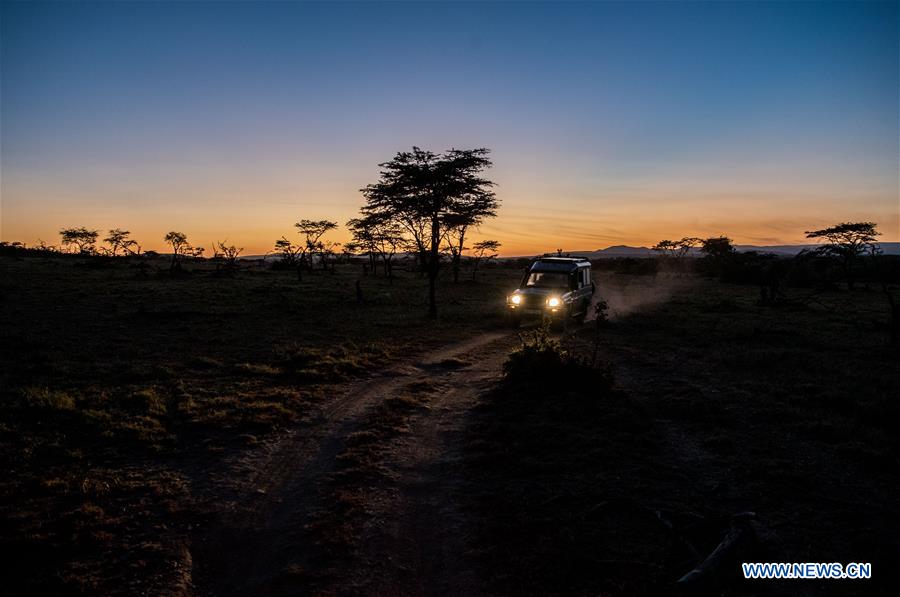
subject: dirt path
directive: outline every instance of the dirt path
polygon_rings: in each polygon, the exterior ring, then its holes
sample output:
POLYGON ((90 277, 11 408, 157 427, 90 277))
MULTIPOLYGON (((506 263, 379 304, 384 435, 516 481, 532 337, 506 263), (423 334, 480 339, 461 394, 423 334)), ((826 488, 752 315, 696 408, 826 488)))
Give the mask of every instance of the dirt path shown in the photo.
POLYGON ((395 368, 383 376, 356 382, 324 407, 313 425, 292 431, 274 444, 236 464, 235 492, 238 497, 212 531, 193 540, 195 595, 296 594, 299 589, 328 594, 349 591, 379 594, 470 593, 476 582, 465 560, 467 528, 455 500, 460 444, 468 410, 476 403, 478 394, 498 378, 501 364, 517 339, 508 332, 494 332, 428 354, 411 364, 395 368), (378 469, 380 481, 367 480, 366 471, 353 470, 363 479, 347 486, 348 438, 374 438, 366 448, 364 468, 378 469), (325 546, 315 523, 325 520, 328 526, 349 528, 339 559, 334 558, 335 545, 325 546), (364 512, 341 512, 334 498, 350 491, 363 495, 364 512), (406 409, 396 418, 394 427, 384 425, 384 417, 400 396, 406 409), (331 575, 320 574, 326 566, 332 566, 331 575))

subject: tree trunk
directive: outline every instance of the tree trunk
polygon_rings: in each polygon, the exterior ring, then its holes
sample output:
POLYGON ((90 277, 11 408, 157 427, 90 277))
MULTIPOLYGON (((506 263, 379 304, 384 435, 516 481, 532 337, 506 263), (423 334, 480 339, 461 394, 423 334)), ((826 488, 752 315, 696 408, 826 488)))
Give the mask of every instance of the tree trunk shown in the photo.
POLYGON ((393 285, 393 280, 391 263, 390 258, 385 256, 383 259, 383 270, 388 278, 389 284, 393 285))
POLYGON ((436 276, 429 270, 429 307, 428 316, 433 319, 437 317, 436 294, 436 276))
POLYGON ((461 262, 462 252, 464 248, 464 241, 466 233, 466 227, 462 227, 459 237, 459 244, 457 249, 453 255, 453 274, 454 284, 459 283, 459 274, 461 266, 461 262))
POLYGON ((421 278, 427 272, 429 267, 428 262, 428 251, 423 249, 418 256, 418 264, 419 274, 421 278))
POLYGON ((429 289, 429 309, 428 316, 431 318, 437 318, 436 291, 436 281, 439 270, 440 223, 436 212, 432 217, 431 232, 431 244, 429 256, 430 262, 428 265, 429 289))

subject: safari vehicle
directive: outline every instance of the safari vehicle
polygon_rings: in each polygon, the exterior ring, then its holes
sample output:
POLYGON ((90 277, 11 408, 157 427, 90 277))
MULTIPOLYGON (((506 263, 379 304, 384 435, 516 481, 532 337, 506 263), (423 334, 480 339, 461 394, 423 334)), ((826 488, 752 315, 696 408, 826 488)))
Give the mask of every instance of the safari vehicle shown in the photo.
POLYGON ((595 287, 591 277, 591 263, 584 257, 542 256, 532 261, 518 289, 507 297, 507 314, 510 324, 517 327, 523 317, 532 315, 547 319, 554 323, 565 325, 571 321, 582 323, 590 307, 595 287))

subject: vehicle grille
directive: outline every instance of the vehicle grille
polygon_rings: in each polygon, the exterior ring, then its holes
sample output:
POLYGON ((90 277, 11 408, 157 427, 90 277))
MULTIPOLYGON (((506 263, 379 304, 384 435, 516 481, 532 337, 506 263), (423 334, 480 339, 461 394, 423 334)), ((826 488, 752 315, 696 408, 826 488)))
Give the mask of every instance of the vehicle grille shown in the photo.
POLYGON ((544 297, 540 295, 522 295, 522 301, 519 308, 528 309, 541 309, 544 305, 544 297))

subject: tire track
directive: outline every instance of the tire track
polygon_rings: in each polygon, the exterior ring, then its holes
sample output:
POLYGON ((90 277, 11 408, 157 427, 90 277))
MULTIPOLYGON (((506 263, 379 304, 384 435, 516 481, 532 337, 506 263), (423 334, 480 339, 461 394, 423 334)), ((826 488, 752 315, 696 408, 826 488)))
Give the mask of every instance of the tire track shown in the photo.
MULTIPOLYGON (((429 474, 414 472, 429 467, 442 453, 451 454, 449 443, 444 450, 433 451, 446 439, 438 429, 465 414, 483 383, 499 374, 499 366, 515 338, 508 332, 493 332, 434 351, 410 365, 394 368, 382 376, 352 383, 336 398, 323 406, 314 425, 292 430, 268 448, 248 456, 238 463, 238 470, 255 471, 235 483, 239 499, 222 514, 220 523, 193 540, 194 595, 292 594, 315 587, 317 592, 330 593, 338 589, 333 580, 321 575, 322 548, 309 526, 331 504, 323 502, 322 486, 337 469, 337 459, 347 445, 347 438, 365 426, 367 416, 386 400, 407 392, 410 386, 425 388, 430 407, 414 414, 410 433, 396 446, 397 454, 385 457, 384 465, 397 472, 402 482, 395 521, 366 530, 374 545, 380 537, 405 537, 396 547, 399 554, 412 553, 413 547, 401 544, 416 536, 418 506, 426 502, 414 497, 416 487, 432 492, 445 489, 440 483, 431 483, 429 474), (474 366, 459 366, 476 352, 487 355, 474 366)), ((364 551, 340 582, 344 584, 370 569, 364 551)), ((412 565, 404 554, 402 566, 412 565)))

